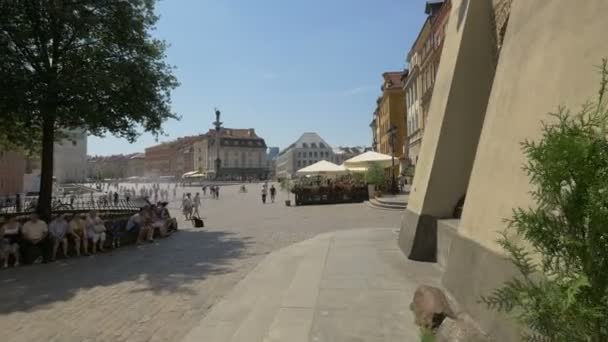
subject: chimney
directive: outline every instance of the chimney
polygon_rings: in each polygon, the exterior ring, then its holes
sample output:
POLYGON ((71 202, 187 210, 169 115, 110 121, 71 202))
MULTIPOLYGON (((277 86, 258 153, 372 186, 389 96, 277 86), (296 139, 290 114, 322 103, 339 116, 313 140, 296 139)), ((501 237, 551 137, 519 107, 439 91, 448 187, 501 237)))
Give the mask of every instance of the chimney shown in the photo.
POLYGON ((251 128, 247 131, 249 131, 248 134, 249 132, 249 137, 254 137, 255 135, 255 130, 252 128, 251 128))

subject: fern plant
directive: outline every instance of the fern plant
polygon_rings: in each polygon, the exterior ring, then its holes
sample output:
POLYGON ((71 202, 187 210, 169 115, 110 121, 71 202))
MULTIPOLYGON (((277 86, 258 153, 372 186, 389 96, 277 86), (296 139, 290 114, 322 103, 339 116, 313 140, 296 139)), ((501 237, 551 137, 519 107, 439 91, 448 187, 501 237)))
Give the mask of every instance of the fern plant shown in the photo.
POLYGON ((499 241, 520 273, 520 277, 514 278, 480 300, 490 308, 513 314, 520 323, 526 327, 522 339, 526 341, 574 342, 578 341, 593 342, 608 341, 608 114, 604 101, 608 82, 607 60, 603 60, 601 67, 601 81, 598 100, 584 104, 579 113, 573 114, 563 107, 551 115, 555 119, 543 124, 541 138, 538 142, 526 141, 521 145, 528 161, 524 168, 530 178, 534 189, 531 193, 536 204, 533 208, 516 208, 506 230, 499 241), (526 249, 511 239, 513 232, 528 243, 526 249))

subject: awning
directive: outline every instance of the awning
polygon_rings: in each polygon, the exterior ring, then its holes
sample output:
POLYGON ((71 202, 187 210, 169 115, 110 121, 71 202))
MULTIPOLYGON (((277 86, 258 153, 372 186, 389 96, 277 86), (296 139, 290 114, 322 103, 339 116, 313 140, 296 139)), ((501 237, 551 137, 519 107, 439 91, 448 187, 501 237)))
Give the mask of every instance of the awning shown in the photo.
POLYGON ((301 169, 296 172, 299 175, 310 175, 331 174, 337 174, 346 173, 346 169, 342 166, 323 160, 318 162, 301 169))

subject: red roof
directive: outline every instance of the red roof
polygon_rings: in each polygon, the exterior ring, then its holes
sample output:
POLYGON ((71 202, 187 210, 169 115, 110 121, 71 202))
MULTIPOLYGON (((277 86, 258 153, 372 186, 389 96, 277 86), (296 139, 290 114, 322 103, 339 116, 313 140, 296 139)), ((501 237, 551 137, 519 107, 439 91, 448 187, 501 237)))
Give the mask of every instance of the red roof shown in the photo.
MULTIPOLYGON (((259 139, 254 129, 239 129, 225 128, 221 128, 221 137, 226 138, 233 138, 246 139, 248 138, 259 139)), ((207 134, 210 136, 215 136, 216 131, 211 128, 207 134)))

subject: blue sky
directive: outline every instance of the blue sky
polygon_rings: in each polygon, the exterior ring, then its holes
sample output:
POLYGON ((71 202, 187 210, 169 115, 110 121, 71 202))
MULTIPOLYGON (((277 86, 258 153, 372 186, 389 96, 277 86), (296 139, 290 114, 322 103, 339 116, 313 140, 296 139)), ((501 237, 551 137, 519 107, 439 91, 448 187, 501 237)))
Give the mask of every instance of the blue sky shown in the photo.
MULTIPOLYGON (((173 110, 183 117, 180 121, 169 121, 163 126, 168 136, 159 137, 159 141, 166 141, 181 136, 207 132, 214 118, 213 109, 219 106, 226 128, 253 128, 271 146, 286 147, 304 132, 315 131, 332 145, 371 145, 371 133, 369 126, 382 81, 381 74, 385 71, 401 70, 405 65, 405 56, 412 44, 425 18, 423 0, 161 0, 157 10, 161 17, 155 34, 170 44, 167 54, 168 62, 176 67, 176 75, 182 85, 172 93, 173 110)), ((88 154, 106 155, 120 153, 143 152, 144 148, 156 144, 154 137, 145 133, 136 143, 130 144, 125 140, 110 136, 103 138, 89 137, 88 154)))

